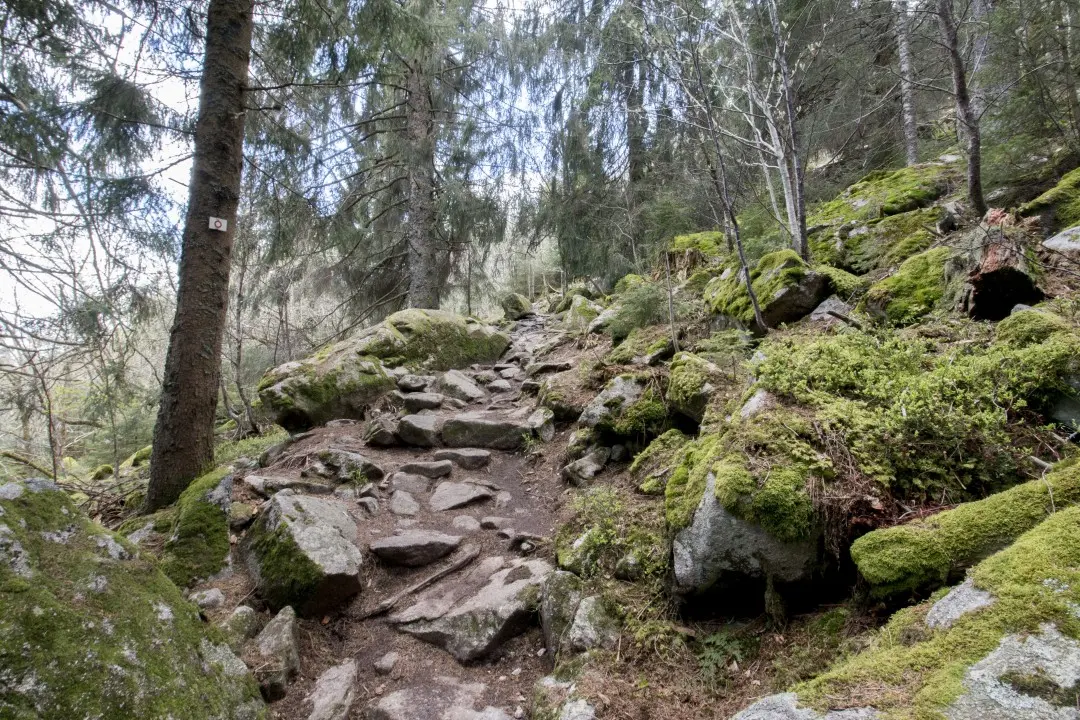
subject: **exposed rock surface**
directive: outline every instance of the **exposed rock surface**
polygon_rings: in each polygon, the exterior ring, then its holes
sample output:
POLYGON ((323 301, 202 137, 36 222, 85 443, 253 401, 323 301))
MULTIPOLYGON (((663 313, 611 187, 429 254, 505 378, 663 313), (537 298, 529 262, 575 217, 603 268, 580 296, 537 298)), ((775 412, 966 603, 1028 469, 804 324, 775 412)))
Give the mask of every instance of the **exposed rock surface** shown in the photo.
POLYGON ((453 448, 435 451, 434 458, 437 460, 448 460, 460 467, 467 470, 475 470, 486 466, 490 462, 491 456, 491 452, 487 450, 475 448, 453 448))
POLYGON ((369 705, 366 714, 367 720, 510 720, 510 716, 501 710, 488 706, 480 710, 475 709, 486 689, 481 683, 464 683, 451 677, 435 677, 432 681, 393 692, 369 705))
POLYGON ((453 482, 447 481, 439 484, 429 501, 430 506, 433 511, 440 512, 466 506, 476 502, 493 498, 494 494, 491 490, 483 486, 465 482, 453 482))
POLYGON ((783 693, 764 698, 734 716, 731 720, 876 720, 881 716, 872 709, 861 708, 833 711, 822 714, 811 709, 800 707, 795 693, 783 693))
POLYGON ((601 472, 611 456, 611 448, 603 447, 596 447, 577 460, 562 468, 561 473, 562 478, 575 486, 584 486, 601 472))
POLYGON ((988 606, 994 602, 993 596, 989 593, 975 587, 970 578, 953 588, 932 606, 926 617, 926 625, 931 628, 950 628, 961 616, 988 606))
POLYGON ((308 698, 313 708, 307 720, 347 720, 356 696, 356 682, 358 667, 355 660, 349 660, 323 672, 316 681, 315 688, 308 698))
POLYGON ((442 394, 467 402, 474 402, 486 398, 488 394, 463 372, 456 370, 449 370, 437 379, 435 386, 442 394))
POLYGON ((508 293, 501 298, 500 304, 507 319, 512 320, 518 320, 533 314, 532 306, 528 299, 524 296, 516 293, 508 293))
POLYGON ((433 415, 408 415, 400 419, 397 430, 397 434, 404 443, 419 447, 433 447, 439 443, 439 434, 442 423, 440 417, 433 415))
POLYGON ((279 699, 285 696, 287 685, 299 671, 300 660, 296 634, 296 615, 291 607, 285 607, 271 620, 255 639, 253 644, 259 658, 256 675, 265 694, 271 700, 279 699))
POLYGON ((461 537, 433 531, 415 530, 407 530, 395 535, 374 541, 370 545, 370 550, 383 561, 392 564, 415 567, 429 564, 445 556, 457 548, 461 542, 461 537))
POLYGON ((448 419, 442 427, 442 439, 445 444, 452 447, 485 448, 504 450, 515 450, 523 444, 523 437, 531 437, 534 432, 534 425, 527 420, 517 420, 500 413, 486 412, 474 412, 459 415, 448 419))

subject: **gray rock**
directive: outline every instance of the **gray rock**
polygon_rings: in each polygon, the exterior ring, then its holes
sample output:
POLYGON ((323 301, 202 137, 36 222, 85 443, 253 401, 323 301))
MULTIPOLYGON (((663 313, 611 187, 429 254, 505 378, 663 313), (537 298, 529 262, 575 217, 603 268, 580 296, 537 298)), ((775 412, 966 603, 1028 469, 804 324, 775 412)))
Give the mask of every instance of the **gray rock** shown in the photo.
POLYGON ((503 379, 499 379, 491 382, 486 386, 488 390, 493 393, 502 393, 512 391, 512 386, 508 381, 503 379))
POLYGON ((928 627, 936 629, 943 629, 951 627, 959 618, 969 613, 993 604, 995 600, 992 595, 988 592, 975 588, 972 579, 968 578, 962 583, 954 587, 943 597, 933 605, 927 614, 925 622, 928 627))
POLYGON ((407 393, 403 395, 402 399, 405 410, 410 413, 416 413, 421 410, 430 409, 436 409, 442 406, 444 399, 443 395, 436 393, 415 392, 417 393, 407 393))
POLYGON ((741 419, 749 419, 759 414, 776 405, 778 401, 774 395, 764 389, 759 389, 754 394, 743 406, 739 412, 741 419))
POLYGON ((436 677, 424 684, 401 689, 371 703, 366 710, 366 720, 511 720, 508 714, 490 705, 481 710, 474 709, 487 689, 482 683, 466 683, 450 677, 436 677))
POLYGON ((412 494, 420 494, 428 492, 431 486, 431 479, 425 476, 404 472, 397 472, 392 475, 390 479, 391 488, 396 491, 403 491, 412 494))
POLYGON ((552 410, 545 407, 541 407, 536 409, 528 418, 526 422, 531 429, 534 435, 546 443, 551 442, 554 438, 555 433, 554 422, 554 414, 552 410))
POLYGON ((1041 624, 1039 634, 1006 636, 991 653, 968 669, 963 680, 964 691, 943 714, 950 720, 1078 720, 1080 713, 1075 707, 1063 707, 1051 704, 1047 700, 1023 693, 1001 678, 1011 675, 1034 676, 1050 681, 1062 689, 1072 689, 1080 680, 1080 643, 1062 634, 1052 624, 1041 624))
POLYGON ((433 511, 440 512, 465 506, 476 502, 493 498, 493 492, 486 487, 466 482, 451 482, 447 481, 439 484, 429 501, 429 505, 433 511))
POLYGON ((338 448, 331 448, 318 454, 319 460, 334 471, 336 479, 340 482, 354 481, 359 474, 369 480, 381 480, 385 475, 385 470, 362 454, 338 448))
POLYGON ((225 597, 223 592, 217 588, 211 588, 193 593, 190 598, 200 609, 206 610, 220 608, 225 602, 225 597))
POLYGON ((465 577, 449 588, 435 587, 434 594, 421 596, 416 604, 390 620, 400 623, 403 631, 444 649, 461 662, 470 662, 489 655, 507 640, 528 628, 541 587, 552 569, 546 561, 523 559, 504 564, 503 558, 488 558, 465 577), (484 582, 480 587, 474 587, 476 582, 484 582))
POLYGON ((511 522, 509 518, 493 516, 485 516, 480 521, 482 529, 500 529, 508 527, 511 522))
POLYGON ((273 700, 284 697, 288 683, 299 671, 300 661, 296 635, 296 614, 291 607, 286 606, 266 626, 255 639, 254 644, 260 659, 256 672, 256 676, 267 698, 273 700))
POLYGON ((562 705, 559 712, 558 720, 595 720, 595 708, 589 703, 581 698, 575 700, 571 700, 562 705))
POLYGON ((236 607, 229 617, 224 621, 223 626, 226 632, 230 637, 230 643, 235 649, 241 647, 245 641, 256 636, 262 628, 262 616, 249 606, 241 605, 236 607))
POLYGON ((528 298, 517 293, 508 293, 500 299, 500 304, 507 319, 513 321, 534 315, 532 305, 528 298))
POLYGON ((434 455, 436 460, 448 460, 462 468, 468 470, 474 470, 479 469, 488 465, 491 458, 491 452, 487 450, 475 448, 450 448, 436 451, 434 455))
POLYGON ((589 451, 586 455, 562 468, 560 472, 561 477, 571 484, 580 487, 588 484, 595 476, 601 472, 610 458, 611 452, 610 448, 604 447, 597 447, 589 451))
POLYGON ((521 387, 522 392, 529 395, 535 395, 539 393, 542 386, 538 381, 532 380, 526 380, 522 382, 521 387))
POLYGON ((385 563, 415 567, 426 565, 447 555, 460 545, 462 538, 433 531, 409 530, 390 537, 382 538, 372 542, 368 548, 385 563))
POLYGON ((418 375, 408 374, 397 380, 397 387, 405 392, 422 392, 435 382, 434 376, 418 375))
POLYGON ((822 715, 813 710, 799 707, 797 694, 792 693, 783 693, 763 698, 734 716, 731 720, 875 720, 880 717, 874 709, 860 708, 829 712, 822 715))
POLYGON ((618 623, 599 596, 591 596, 582 599, 578 605, 571 624, 564 639, 564 646, 573 651, 587 651, 595 648, 614 649, 618 643, 619 635, 618 623))
POLYGON ((379 503, 377 499, 373 497, 361 497, 356 499, 357 504, 369 515, 374 515, 378 513, 379 503))
POLYGON ((371 421, 367 426, 363 437, 364 441, 367 445, 379 447, 390 447, 398 444, 399 440, 397 434, 397 424, 392 418, 385 416, 381 416, 371 421))
POLYGON ((244 485, 262 497, 270 497, 282 490, 289 489, 302 493, 318 495, 328 495, 334 492, 336 486, 316 479, 304 478, 276 477, 253 475, 247 475, 243 480, 244 485))
POLYGON ((435 415, 414 415, 406 415, 400 420, 397 431, 398 436, 405 444, 421 447, 432 447, 437 445, 442 421, 435 415))
POLYGON ((453 469, 453 463, 448 460, 438 460, 431 462, 427 462, 417 461, 404 464, 400 469, 402 472, 419 475, 433 479, 450 475, 453 469))
POLYGON ((645 389, 644 384, 635 378, 627 376, 615 376, 603 389, 586 407, 579 419, 580 424, 587 427, 594 427, 603 423, 616 415, 621 408, 631 405, 641 397, 645 389))
POLYGON ((533 436, 533 427, 528 420, 516 420, 501 414, 486 412, 473 412, 459 415, 447 420, 442 429, 442 442, 451 447, 478 447, 505 450, 515 450, 523 444, 523 438, 533 436))
POLYGON ((829 313, 835 312, 841 315, 850 316, 853 308, 834 294, 826 299, 816 307, 810 315, 810 320, 830 324, 843 322, 829 313))
POLYGON ((813 539, 802 542, 782 542, 760 527, 731 515, 715 497, 715 476, 710 472, 707 477, 705 490, 690 525, 676 535, 673 546, 673 559, 676 589, 681 593, 699 592, 709 588, 721 579, 762 578, 770 576, 779 581, 790 582, 807 579, 818 565, 817 540, 813 539))
POLYGON ((374 662, 373 666, 377 674, 382 675, 387 675, 391 673, 399 660, 401 656, 396 652, 392 651, 387 653, 374 662))
POLYGON ((414 516, 421 510, 419 505, 410 493, 403 490, 396 490, 391 497, 389 506, 392 513, 401 516, 414 516))
POLYGON ((465 515, 459 515, 454 517, 451 524, 454 529, 462 532, 469 533, 477 532, 482 529, 480 521, 471 516, 465 515))
POLYGON ((445 395, 467 402, 475 402, 485 398, 488 394, 462 372, 457 370, 449 370, 436 381, 435 387, 445 395))
POLYGON ((1058 252, 1070 254, 1080 254, 1080 226, 1076 226, 1065 230, 1042 242, 1044 248, 1058 252))
POLYGON ((516 366, 510 366, 502 369, 497 369, 497 373, 502 380, 513 381, 522 378, 524 374, 520 368, 516 366))
POLYGON ((524 370, 526 376, 531 378, 538 375, 555 373, 570 370, 574 365, 570 362, 562 361, 556 362, 542 361, 527 365, 524 370))
POLYGON ((306 720, 347 720, 356 695, 356 683, 358 668, 356 660, 348 660, 342 664, 329 668, 317 678, 315 688, 307 698, 313 709, 306 720))
POLYGON ((245 551, 248 566, 256 580, 256 591, 272 607, 294 606, 302 615, 316 615, 333 608, 361 590, 359 576, 362 558, 355 544, 358 529, 340 502, 297 494, 286 490, 278 493, 268 502, 245 542, 245 551), (291 557, 301 556, 307 560, 306 567, 297 568, 294 563, 273 562, 282 556, 291 557), (293 573, 299 569, 305 576, 300 581, 293 573))
POLYGON ((557 659, 562 649, 564 639, 572 624, 581 601, 583 584, 580 578, 573 573, 559 570, 551 573, 545 581, 542 592, 539 614, 547 652, 557 659))
POLYGON ((486 386, 498 379, 498 377, 494 370, 490 369, 477 370, 471 374, 475 382, 480 384, 486 386))

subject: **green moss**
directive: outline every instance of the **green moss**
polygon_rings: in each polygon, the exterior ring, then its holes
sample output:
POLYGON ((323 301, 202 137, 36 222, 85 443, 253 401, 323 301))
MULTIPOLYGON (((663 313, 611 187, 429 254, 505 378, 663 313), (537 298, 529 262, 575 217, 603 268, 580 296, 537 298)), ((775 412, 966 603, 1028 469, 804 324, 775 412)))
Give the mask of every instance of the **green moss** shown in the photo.
POLYGON ((642 451, 636 455, 629 469, 631 475, 638 479, 654 476, 665 473, 675 464, 679 452, 690 442, 690 438, 678 429, 671 429, 657 437, 642 451))
MULTIPOLYGON (((785 249, 767 254, 761 258, 751 273, 751 282, 759 303, 763 307, 783 289, 797 285, 810 269, 793 250, 785 249)), ((754 320, 752 304, 746 291, 744 278, 737 265, 729 265, 724 274, 710 281, 705 290, 704 297, 706 305, 713 313, 733 318, 745 324, 751 324, 754 320)))
POLYGON ((707 231, 685 235, 674 236, 669 246, 669 252, 682 252, 695 251, 707 257, 716 257, 726 254, 726 241, 723 233, 716 231, 707 231))
POLYGON ((318 567, 301 551, 284 525, 272 531, 267 530, 264 519, 260 518, 249 532, 247 542, 250 548, 259 559, 259 581, 260 595, 273 609, 289 605, 302 605, 318 588, 323 577, 318 567))
POLYGON ((848 269, 860 274, 893 267, 914 255, 924 251, 931 246, 935 237, 933 231, 942 211, 937 208, 924 208, 869 221, 854 227, 845 224, 831 233, 824 230, 813 234, 810 243, 813 257, 819 262, 848 269))
POLYGON ((622 295, 633 288, 647 283, 648 281, 640 275, 631 273, 619 279, 614 286, 614 295, 622 295))
POLYGON ((221 637, 202 623, 196 610, 148 558, 138 556, 131 545, 81 515, 63 493, 55 490, 26 491, 15 500, 0 500, 6 539, 17 541, 31 577, 19 576, 9 563, 0 563, 0 661, 7 683, 0 697, 0 716, 16 718, 59 717, 99 717, 120 720, 173 717, 256 718, 264 714, 256 683, 246 671, 234 676, 218 665, 207 643, 221 643, 221 637))
POLYGON ((1059 231, 1080 224, 1080 168, 1067 173, 1056 186, 1020 208, 1019 213, 1025 216, 1052 212, 1054 224, 1059 231))
POLYGON ((579 295, 573 297, 563 321, 572 330, 579 332, 583 332, 595 318, 599 316, 601 309, 597 304, 589 300, 584 295, 579 295))
POLYGON ((870 283, 867 279, 858 277, 840 269, 826 265, 815 265, 813 270, 828 277, 834 292, 843 300, 849 300, 861 294, 868 288, 870 283))
POLYGON ((668 423, 668 411, 658 392, 652 387, 648 387, 636 401, 619 409, 613 416, 613 421, 602 423, 602 428, 624 437, 645 438, 657 435, 665 430, 668 423))
POLYGON ((959 177, 958 166, 954 164, 928 163, 899 169, 873 172, 848 188, 836 199, 812 208, 807 221, 810 226, 827 225, 835 226, 850 222, 862 222, 907 212, 928 206, 948 191, 952 182, 959 177))
POLYGON ((102 480, 113 475, 114 473, 114 469, 112 465, 108 464, 103 464, 93 469, 90 474, 90 479, 96 481, 102 480))
POLYGON ((631 364, 637 359, 658 352, 673 352, 673 345, 669 327, 665 325, 654 325, 632 329, 627 337, 620 343, 605 357, 604 362, 608 364, 620 365, 631 364))
POLYGON ((502 297, 500 302, 506 318, 512 320, 516 320, 532 312, 531 302, 524 296, 517 293, 508 293, 502 297))
POLYGON ((559 566, 586 578, 613 574, 622 559, 633 555, 641 577, 639 581, 658 584, 665 578, 669 565, 670 550, 658 518, 647 508, 634 507, 623 501, 616 489, 608 487, 594 487, 574 498, 572 506, 574 513, 573 520, 559 529, 556 539, 556 555, 559 566))
POLYGON ((287 439, 289 435, 287 431, 280 427, 275 425, 259 435, 237 440, 232 440, 221 443, 215 447, 214 460, 216 465, 222 465, 230 463, 242 457, 257 458, 268 448, 287 439))
POLYGON ((1004 547, 1047 517, 1055 507, 1060 509, 1080 502, 1080 465, 1068 464, 1041 479, 1028 482, 982 500, 963 504, 916 523, 871 532, 854 542, 850 555, 876 595, 883 596, 936 586, 983 558, 1004 547))
POLYGON ((161 560, 162 571, 180 587, 189 587, 194 581, 214 575, 224 567, 230 548, 229 539, 228 516, 223 508, 207 498, 217 488, 228 473, 228 468, 220 467, 194 481, 181 495, 176 505, 173 517, 174 523, 164 548, 161 560))
POLYGON ((997 340, 1012 346, 1023 347, 1033 344, 1042 342, 1057 332, 1067 332, 1073 330, 1068 322, 1059 316, 1042 310, 1031 309, 1017 312, 1004 319, 997 325, 996 332, 997 340))
POLYGON ((895 325, 908 325, 931 311, 943 296, 946 282, 944 272, 946 263, 952 252, 948 247, 939 247, 914 256, 905 261, 895 273, 872 286, 868 292, 866 303, 868 309, 881 315, 889 322, 895 325))
POLYGON ((993 594, 994 604, 961 617, 947 630, 929 631, 921 624, 932 602, 899 611, 880 632, 869 649, 844 661, 817 678, 795 688, 802 701, 821 710, 829 707, 874 706, 886 720, 906 718, 942 718, 947 707, 963 692, 963 677, 970 667, 996 648, 1005 635, 1035 633, 1042 623, 1051 622, 1068 637, 1080 637, 1080 621, 1073 612, 1080 597, 1080 508, 1072 507, 1055 514, 1019 538, 1012 546, 983 561, 970 572, 975 586, 993 594))

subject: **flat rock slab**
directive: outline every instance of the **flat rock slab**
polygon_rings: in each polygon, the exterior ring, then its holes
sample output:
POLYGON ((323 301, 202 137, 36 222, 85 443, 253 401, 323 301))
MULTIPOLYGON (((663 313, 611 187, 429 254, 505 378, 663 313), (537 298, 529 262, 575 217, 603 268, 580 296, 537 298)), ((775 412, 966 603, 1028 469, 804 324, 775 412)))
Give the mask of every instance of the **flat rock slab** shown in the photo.
POLYGON ((393 514, 397 515, 410 517, 416 515, 420 510, 420 506, 409 492, 402 490, 396 490, 392 495, 390 501, 390 509, 393 514))
POLYGON ((459 415, 447 420, 442 429, 442 440, 449 447, 475 447, 505 450, 514 450, 522 446, 524 437, 533 437, 533 425, 526 419, 511 418, 499 413, 485 412, 473 412, 459 415))
POLYGON ((397 430, 398 437, 406 444, 421 447, 432 447, 438 444, 441 422, 437 415, 429 415, 413 414, 401 418, 397 430))
POLYGON ((419 598, 416 604, 391 620, 399 623, 402 631, 444 649, 461 662, 471 662, 489 655, 509 639, 525 631, 533 621, 536 599, 544 582, 553 569, 546 561, 538 559, 529 560, 521 559, 505 563, 502 557, 486 559, 465 577, 445 588, 440 586, 419 598))
POLYGON ((396 535, 374 541, 369 546, 370 551, 385 562, 390 564, 417 567, 429 564, 447 555, 460 545, 462 537, 433 531, 417 530, 407 530, 396 535))
POLYGON ((323 495, 332 494, 336 488, 336 484, 331 484, 308 478, 291 478, 248 475, 243 480, 244 484, 257 494, 263 497, 270 497, 283 489, 292 489, 298 492, 315 495, 323 495))
POLYGON ((410 473, 402 472, 397 472, 392 475, 390 479, 391 487, 394 491, 403 491, 412 494, 422 494, 430 491, 432 480, 427 477, 410 473))
POLYGON ((403 405, 408 413, 415 413, 425 409, 436 409, 442 406, 445 399, 443 395, 437 393, 416 392, 412 393, 407 393, 402 396, 403 405))
POLYGON ((313 709, 306 720, 347 720, 356 695, 356 682, 358 667, 355 660, 349 660, 323 672, 316 681, 315 688, 307 699, 313 709))
POLYGON ((437 379, 435 385, 436 389, 447 396, 467 402, 472 402, 484 399, 488 395, 473 380, 463 373, 457 370, 449 370, 437 379))
POLYGON ((439 484, 429 501, 429 505, 433 511, 440 512, 462 507, 476 502, 493 498, 495 494, 486 487, 466 482, 451 482, 447 481, 439 484))
POLYGON ((448 460, 438 460, 434 461, 418 461, 407 463, 401 466, 400 470, 407 473, 419 475, 433 479, 450 475, 453 469, 453 463, 448 460))
POLYGON ((435 382, 434 376, 407 374, 397 380, 397 384, 398 388, 405 392, 422 392, 435 382))
POLYGON ((569 362, 537 362, 529 364, 525 368, 525 375, 530 378, 542 374, 555 373, 569 370, 574 366, 569 362))
POLYGON ((512 391, 512 386, 508 381, 503 379, 499 379, 493 381, 487 385, 488 390, 493 393, 502 393, 512 391))
POLYGON ((369 705, 366 714, 367 720, 510 720, 510 716, 503 711, 490 706, 480 710, 474 709, 487 689, 482 683, 465 683, 450 677, 437 677, 425 684, 406 688, 391 693, 369 705))
POLYGON ((434 455, 436 460, 448 460, 462 468, 468 470, 474 470, 482 468, 489 464, 491 457, 491 452, 487 450, 475 448, 450 448, 436 451, 434 455))
POLYGON ((384 470, 362 454, 339 448, 331 448, 318 454, 318 459, 327 466, 334 469, 337 479, 342 482, 354 479, 357 473, 361 474, 369 480, 379 480, 385 476, 384 470))

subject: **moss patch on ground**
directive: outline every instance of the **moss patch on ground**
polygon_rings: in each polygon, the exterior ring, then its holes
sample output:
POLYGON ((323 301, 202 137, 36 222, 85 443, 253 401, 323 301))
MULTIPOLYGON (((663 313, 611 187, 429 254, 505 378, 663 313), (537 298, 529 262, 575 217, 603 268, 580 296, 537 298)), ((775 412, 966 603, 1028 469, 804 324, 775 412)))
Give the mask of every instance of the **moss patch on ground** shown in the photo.
POLYGON ((867 293, 866 308, 892 324, 900 326, 910 324, 933 310, 944 294, 946 285, 945 266, 952 253, 951 248, 939 247, 916 255, 904 261, 895 273, 873 285, 867 293))
POLYGON ((940 586, 981 559, 1001 549, 1042 521, 1052 512, 1080 502, 1080 464, 1066 463, 1043 478, 1030 481, 979 501, 963 504, 915 523, 874 531, 860 538, 852 545, 851 555, 864 578, 869 582, 875 595, 882 596, 940 586))
POLYGON ((1080 168, 1067 173, 1056 186, 1020 208, 1019 213, 1025 216, 1050 214, 1052 226, 1059 231, 1080 224, 1080 168))
POLYGON ((0 716, 16 718, 59 717, 95 717, 125 719, 188 717, 253 720, 265 715, 257 685, 239 659, 219 652, 225 641, 202 623, 196 610, 151 560, 140 557, 132 545, 82 516, 63 493, 40 484, 8 484, 0 502, 0 543, 9 562, 0 563, 0 657, 7 682, 0 696, 0 716))
POLYGON ((692 439, 679 430, 671 429, 656 438, 642 451, 636 455, 630 467, 630 473, 639 485, 639 489, 646 494, 663 494, 667 477, 678 464, 681 458, 681 451, 692 439))
POLYGON ((938 208, 923 208, 868 221, 855 227, 842 226, 831 233, 826 230, 815 233, 810 242, 814 259, 818 262, 850 270, 860 275, 878 270, 894 267, 908 258, 928 249, 935 240, 933 230, 941 213, 938 208))
POLYGON ((1042 623, 1052 622, 1065 636, 1080 638, 1080 622, 1074 610, 1080 601, 1080 508, 1074 507, 1056 513, 1019 538, 1012 546, 986 559, 970 572, 975 586, 992 594, 994 604, 961 617, 951 628, 933 631, 922 624, 932 602, 899 611, 880 632, 869 649, 844 661, 817 678, 794 688, 803 702, 818 709, 875 706, 886 720, 914 718, 942 718, 945 710, 963 691, 963 678, 969 667, 995 649, 1005 635, 1037 632, 1042 623))
POLYGON ((1041 343, 1056 333, 1063 332, 1075 332, 1074 328, 1062 317, 1053 313, 1038 309, 1030 309, 1014 313, 999 322, 996 328, 996 337, 998 341, 1014 347, 1024 347, 1034 344, 1041 343))

